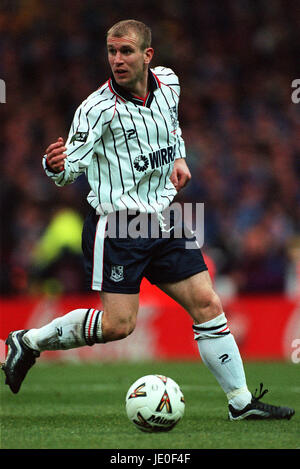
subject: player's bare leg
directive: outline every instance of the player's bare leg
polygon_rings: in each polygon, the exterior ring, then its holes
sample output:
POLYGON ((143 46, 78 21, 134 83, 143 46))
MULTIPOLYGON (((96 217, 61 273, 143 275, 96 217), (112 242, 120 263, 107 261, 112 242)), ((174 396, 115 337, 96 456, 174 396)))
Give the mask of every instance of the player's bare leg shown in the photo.
POLYGON ((103 307, 102 326, 102 333, 104 342, 119 340, 126 337, 133 332, 134 328, 135 328, 139 305, 139 294, 125 294, 102 292, 100 294, 103 307))
POLYGON ((194 321, 193 330, 201 358, 214 375, 227 396, 229 407, 229 419, 234 420, 239 420, 247 418, 263 418, 290 419, 295 411, 286 407, 271 406, 258 401, 266 392, 261 392, 259 396, 253 396, 248 389, 245 376, 243 364, 236 342, 228 327, 226 317, 220 300, 214 289, 208 272, 204 271, 179 282, 158 285, 161 289, 188 311, 194 321))
POLYGON ((215 292, 208 271, 204 271, 178 282, 159 284, 158 287, 171 297, 185 309, 192 317, 196 325, 197 324, 210 320, 222 313, 222 305, 218 296, 215 292))
POLYGON ((6 376, 6 383, 14 393, 18 392, 24 379, 28 372, 42 352, 48 350, 66 350, 87 345, 91 346, 97 343, 103 343, 124 338, 132 332, 135 326, 139 303, 139 294, 128 295, 124 294, 100 293, 103 305, 103 311, 92 308, 81 308, 70 312, 63 316, 56 318, 48 324, 38 329, 23 330, 10 333, 7 339, 8 353, 2 368, 6 376))

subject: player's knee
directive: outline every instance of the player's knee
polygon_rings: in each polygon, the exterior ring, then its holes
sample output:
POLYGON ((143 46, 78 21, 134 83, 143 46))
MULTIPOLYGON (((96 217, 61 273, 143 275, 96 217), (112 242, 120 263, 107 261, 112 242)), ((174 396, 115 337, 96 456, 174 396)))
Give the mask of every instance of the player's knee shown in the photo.
POLYGON ((212 319, 222 313, 222 305, 219 297, 213 289, 208 289, 201 292, 197 300, 196 306, 193 314, 195 321, 199 323, 211 320, 212 319))
POLYGON ((102 328, 103 332, 103 335, 105 342, 119 340, 123 339, 130 335, 134 331, 135 327, 135 319, 131 317, 129 318, 120 318, 116 321, 109 320, 104 323, 102 328))
POLYGON ((130 335, 134 330, 135 328, 135 324, 131 321, 127 321, 123 323, 120 323, 116 328, 114 333, 115 335, 115 339, 113 340, 118 340, 123 339, 130 335))

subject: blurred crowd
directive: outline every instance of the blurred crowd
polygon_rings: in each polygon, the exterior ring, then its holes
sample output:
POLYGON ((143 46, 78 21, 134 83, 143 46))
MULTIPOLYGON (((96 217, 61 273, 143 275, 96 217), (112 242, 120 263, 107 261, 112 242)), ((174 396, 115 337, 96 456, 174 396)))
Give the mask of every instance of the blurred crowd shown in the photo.
POLYGON ((182 87, 179 114, 193 181, 178 196, 179 202, 203 202, 205 209, 205 252, 215 264, 217 277, 238 293, 259 293, 282 292, 295 288, 299 247, 300 225, 300 105, 291 101, 291 81, 300 77, 299 59, 300 5, 295 0, 185 0, 139 0, 139 2, 119 0, 3 0, 0 9, 0 78, 6 82, 6 104, 0 104, 3 117, 1 128, 1 295, 22 294, 42 291, 75 292, 85 291, 80 242, 81 223, 89 209, 85 196, 88 191, 87 183, 81 176, 75 184, 59 189, 44 175, 40 160, 48 145, 60 136, 66 138, 76 106, 109 77, 105 43, 105 31, 120 19, 134 18, 146 22, 152 30, 155 53, 153 64, 170 67, 179 75, 182 87))

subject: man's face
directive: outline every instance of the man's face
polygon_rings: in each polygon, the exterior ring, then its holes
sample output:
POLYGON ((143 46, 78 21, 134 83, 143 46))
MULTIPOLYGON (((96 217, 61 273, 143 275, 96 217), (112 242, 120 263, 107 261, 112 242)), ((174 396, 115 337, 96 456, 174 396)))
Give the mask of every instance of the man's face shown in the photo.
POLYGON ((138 82, 143 80, 144 77, 147 70, 147 65, 150 61, 152 57, 151 53, 152 49, 151 48, 142 50, 140 46, 140 41, 138 37, 134 32, 131 32, 122 37, 108 36, 107 41, 108 59, 114 77, 118 85, 122 86, 130 91, 134 91, 138 82))

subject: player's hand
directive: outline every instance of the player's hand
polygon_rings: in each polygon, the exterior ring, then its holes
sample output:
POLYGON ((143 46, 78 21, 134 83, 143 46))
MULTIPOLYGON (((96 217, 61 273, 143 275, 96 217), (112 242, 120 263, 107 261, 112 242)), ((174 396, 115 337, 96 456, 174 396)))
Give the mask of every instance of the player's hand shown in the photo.
POLYGON ((45 152, 47 156, 47 167, 54 172, 60 172, 64 170, 64 161, 67 156, 64 152, 67 149, 64 145, 64 141, 62 137, 59 137, 56 142, 49 145, 45 152))
POLYGON ((191 174, 184 158, 179 158, 181 159, 176 159, 174 163, 174 166, 170 179, 173 184, 178 192, 184 187, 185 187, 190 180, 191 178, 191 174))

